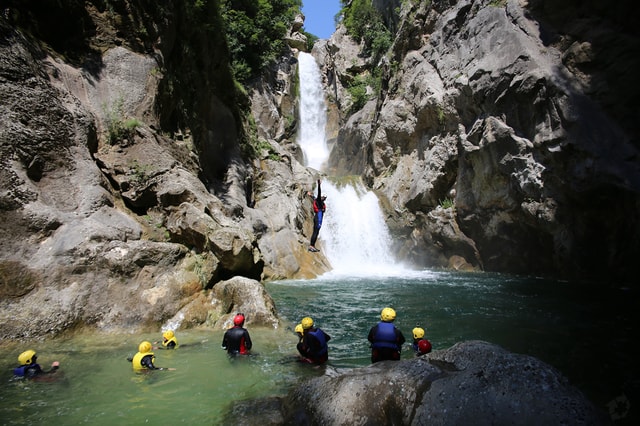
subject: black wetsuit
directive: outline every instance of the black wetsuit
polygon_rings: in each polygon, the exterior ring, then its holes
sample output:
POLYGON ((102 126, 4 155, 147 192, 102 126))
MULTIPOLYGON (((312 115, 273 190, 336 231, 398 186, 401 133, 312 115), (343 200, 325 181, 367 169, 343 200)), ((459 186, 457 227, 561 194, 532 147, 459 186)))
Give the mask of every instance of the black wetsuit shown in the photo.
POLYGON ((241 354, 248 354, 248 352, 252 347, 252 343, 248 332, 245 328, 238 326, 234 326, 234 327, 226 331, 223 338, 222 347, 227 350, 228 353, 232 355, 241 354))

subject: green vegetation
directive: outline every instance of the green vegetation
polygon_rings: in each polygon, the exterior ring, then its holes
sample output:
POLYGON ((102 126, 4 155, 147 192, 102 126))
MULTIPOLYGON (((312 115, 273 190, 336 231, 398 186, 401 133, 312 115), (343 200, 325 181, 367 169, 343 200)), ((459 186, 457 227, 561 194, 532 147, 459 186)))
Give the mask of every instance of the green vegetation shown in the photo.
POLYGON ((445 198, 444 200, 440 200, 439 203, 442 208, 447 209, 451 208, 455 208, 455 204, 453 199, 449 198, 445 198))
POLYGON ((385 54, 392 44, 392 34, 384 23, 381 15, 373 6, 370 0, 341 0, 343 7, 340 13, 344 16, 343 22, 347 30, 348 34, 359 42, 364 41, 365 52, 376 58, 380 58, 385 54))
POLYGON ((348 85, 347 90, 352 100, 351 113, 359 110, 365 105, 367 101, 379 95, 381 87, 381 75, 378 67, 374 72, 356 76, 354 80, 348 85), (371 92, 368 92, 368 88, 371 88, 371 92))
MULTIPOLYGON (((283 40, 302 4, 301 0, 220 0, 220 11, 225 28, 225 32, 232 59, 232 69, 235 79, 243 83, 259 75, 263 69, 278 58, 283 52, 286 46, 283 40)), ((196 3, 203 2, 208 0, 197 0, 196 3)))
POLYGON ((132 139, 135 129, 141 125, 140 121, 135 118, 125 118, 124 107, 124 99, 121 97, 114 101, 109 109, 105 104, 103 107, 105 113, 107 126, 109 144, 114 145, 126 139, 132 139))

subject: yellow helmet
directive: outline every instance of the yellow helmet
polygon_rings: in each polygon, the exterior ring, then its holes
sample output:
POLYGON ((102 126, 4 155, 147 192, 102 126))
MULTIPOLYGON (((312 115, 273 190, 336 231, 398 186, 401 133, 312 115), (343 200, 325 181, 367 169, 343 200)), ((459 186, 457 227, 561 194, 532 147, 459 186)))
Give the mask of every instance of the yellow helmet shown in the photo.
POLYGON ((140 353, 147 353, 151 352, 152 348, 152 344, 151 343, 147 341, 143 341, 142 344, 141 342, 138 349, 140 353))
POLYGON ((172 330, 168 330, 164 332, 163 333, 162 335, 164 339, 168 340, 172 339, 175 335, 173 331, 172 330))
POLYGON ((314 324, 314 323, 311 317, 306 317, 302 319, 301 324, 302 328, 305 330, 312 328, 314 324))
POLYGON ((303 328, 302 324, 297 324, 295 328, 295 332, 298 333, 302 334, 304 329, 303 328))
POLYGON ((396 317, 396 313, 394 309, 387 307, 382 310, 381 315, 381 320, 385 322, 390 322, 394 321, 396 317))
POLYGON ((21 365, 26 365, 31 364, 35 361, 36 353, 34 350, 29 350, 25 351, 19 355, 18 360, 21 365))
POLYGON ((412 330, 414 339, 419 339, 423 338, 425 333, 424 329, 420 328, 421 327, 417 327, 412 330))

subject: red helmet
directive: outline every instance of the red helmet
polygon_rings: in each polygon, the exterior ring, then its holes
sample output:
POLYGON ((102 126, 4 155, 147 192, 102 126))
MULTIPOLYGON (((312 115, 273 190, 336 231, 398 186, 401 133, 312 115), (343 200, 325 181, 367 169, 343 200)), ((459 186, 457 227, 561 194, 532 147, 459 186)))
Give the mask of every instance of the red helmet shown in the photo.
POLYGON ((418 342, 418 349, 420 354, 426 354, 430 352, 431 352, 432 348, 431 344, 428 340, 424 339, 418 342))
POLYGON ((244 314, 238 314, 234 317, 233 322, 235 326, 241 326, 243 325, 245 321, 245 317, 244 314))

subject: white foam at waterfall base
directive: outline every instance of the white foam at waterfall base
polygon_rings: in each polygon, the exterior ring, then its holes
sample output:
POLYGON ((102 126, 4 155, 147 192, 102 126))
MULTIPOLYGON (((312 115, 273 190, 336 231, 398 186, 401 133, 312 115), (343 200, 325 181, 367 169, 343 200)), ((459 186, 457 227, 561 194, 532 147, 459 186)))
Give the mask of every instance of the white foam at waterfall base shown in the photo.
POLYGON ((360 183, 337 188, 329 182, 322 182, 323 194, 327 195, 327 208, 320 233, 319 244, 323 249, 333 268, 329 275, 368 276, 384 276, 397 275, 403 268, 395 262, 391 247, 391 238, 377 197, 360 183))

